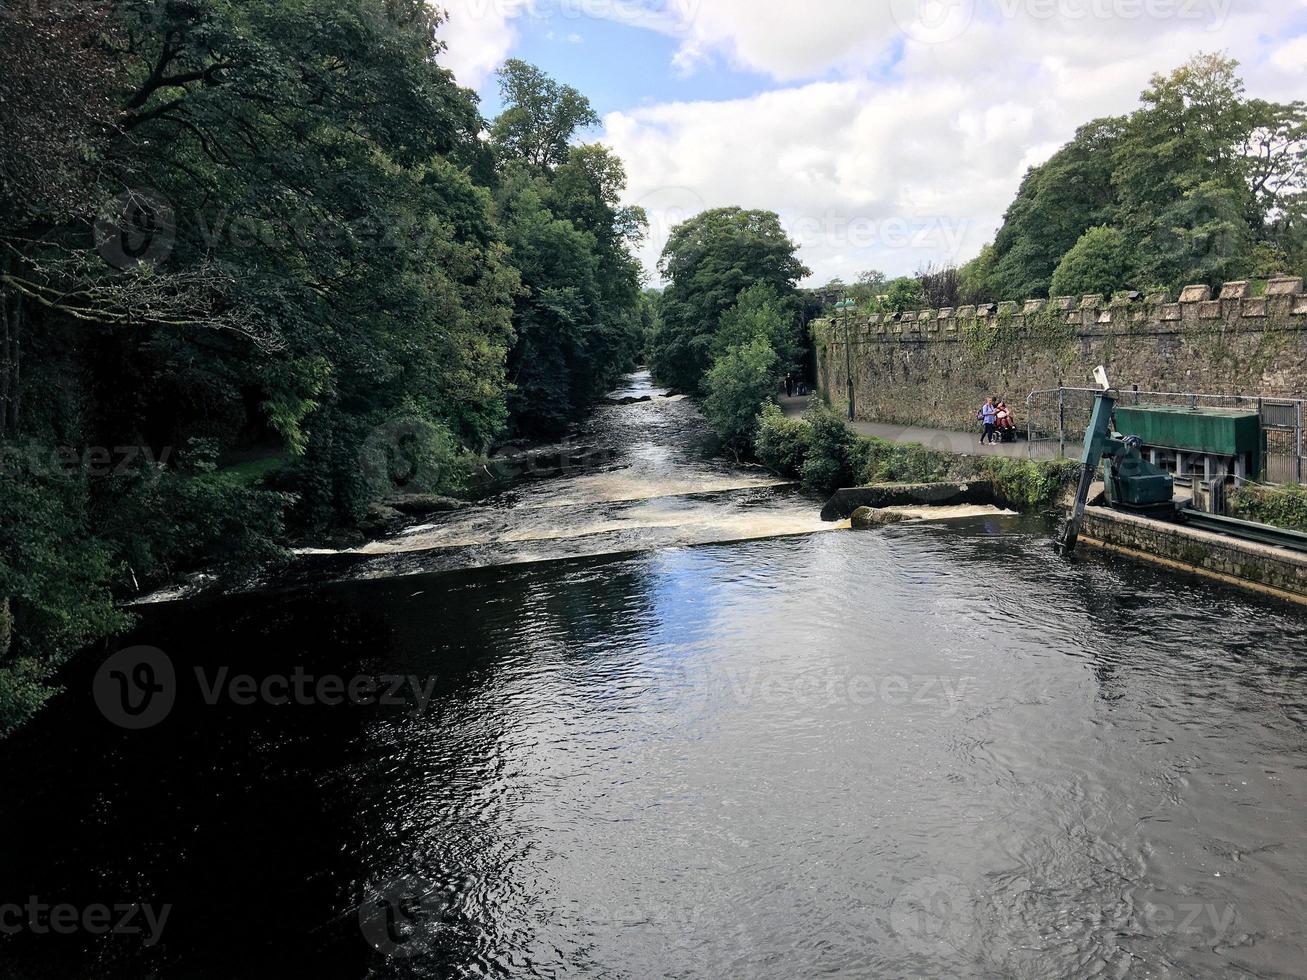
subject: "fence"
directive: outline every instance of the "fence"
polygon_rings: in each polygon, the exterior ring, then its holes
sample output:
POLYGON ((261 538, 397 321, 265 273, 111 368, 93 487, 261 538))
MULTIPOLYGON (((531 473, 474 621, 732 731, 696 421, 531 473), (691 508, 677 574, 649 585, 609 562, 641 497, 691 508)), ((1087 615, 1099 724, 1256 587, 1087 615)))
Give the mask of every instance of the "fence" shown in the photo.
MULTIPOLYGON (((1304 404, 1303 400, 1268 398, 1259 396, 1140 391, 1137 387, 1119 390, 1120 403, 1126 405, 1146 403, 1152 404, 1254 410, 1259 414, 1266 439, 1265 471, 1261 478, 1272 483, 1303 483, 1305 474, 1304 459, 1304 404)), ((1027 400, 1027 423, 1030 454, 1036 456, 1079 454, 1099 389, 1059 387, 1032 392, 1027 400)))

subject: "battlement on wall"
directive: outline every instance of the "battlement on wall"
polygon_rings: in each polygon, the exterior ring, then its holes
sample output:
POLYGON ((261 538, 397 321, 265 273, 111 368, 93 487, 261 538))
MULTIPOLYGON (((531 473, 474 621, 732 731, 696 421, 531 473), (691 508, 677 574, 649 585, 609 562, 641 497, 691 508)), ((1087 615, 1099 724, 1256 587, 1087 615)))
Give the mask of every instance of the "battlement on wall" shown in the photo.
MULTIPOLYGON (((1127 333, 1150 329, 1173 329, 1187 325, 1244 324, 1244 329, 1264 329, 1270 326, 1307 329, 1307 298, 1302 277, 1270 279, 1265 296, 1253 297, 1251 283, 1244 281, 1226 283, 1215 298, 1210 287, 1203 285, 1187 286, 1174 301, 1168 293, 1143 294, 1136 292, 1119 293, 1109 301, 1101 295, 1009 302, 890 314, 857 315, 848 318, 848 326, 867 339, 942 340, 955 339, 962 333, 997 329, 1004 324, 1019 332, 1029 320, 1064 322, 1077 334, 1127 333)), ((837 343, 843 338, 844 318, 817 321, 829 328, 838 324, 841 330, 831 332, 829 339, 837 343)))

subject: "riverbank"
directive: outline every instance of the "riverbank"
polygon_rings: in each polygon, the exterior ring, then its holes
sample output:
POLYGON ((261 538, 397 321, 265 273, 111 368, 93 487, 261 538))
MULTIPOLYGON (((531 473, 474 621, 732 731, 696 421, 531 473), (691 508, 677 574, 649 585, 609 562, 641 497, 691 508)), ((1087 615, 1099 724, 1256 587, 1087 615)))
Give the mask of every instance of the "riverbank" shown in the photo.
MULTIPOLYGON (((827 493, 879 485, 970 483, 986 485, 990 502, 1018 512, 1035 512, 1049 507, 1060 499, 1078 474, 1078 465, 1065 459, 1034 460, 997 451, 1013 447, 993 446, 994 452, 959 452, 937 449, 921 443, 895 441, 859 434, 859 427, 833 415, 820 401, 813 401, 802 415, 795 415, 799 400, 786 398, 784 408, 766 407, 761 417, 755 442, 757 455, 774 473, 801 478, 807 487, 827 493)), ((959 434, 943 433, 950 448, 956 445, 959 434)), ((961 499, 952 503, 972 504, 977 501, 961 499)))

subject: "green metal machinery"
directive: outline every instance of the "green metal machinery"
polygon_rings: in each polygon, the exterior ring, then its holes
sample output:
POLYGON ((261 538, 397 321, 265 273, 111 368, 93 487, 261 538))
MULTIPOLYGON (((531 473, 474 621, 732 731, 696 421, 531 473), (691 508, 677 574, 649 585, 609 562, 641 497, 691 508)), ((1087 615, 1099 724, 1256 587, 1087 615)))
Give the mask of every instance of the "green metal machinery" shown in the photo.
POLYGON ((1153 465, 1142 457, 1143 439, 1136 435, 1125 436, 1113 431, 1112 421, 1117 404, 1117 392, 1107 389, 1096 396, 1092 420, 1086 432, 1080 481, 1074 509, 1059 537, 1059 545, 1073 551, 1077 544, 1090 489, 1101 469, 1108 499, 1114 507, 1145 513, 1164 512, 1174 507, 1174 479, 1169 473, 1153 465))
POLYGON ((1177 471, 1197 472, 1207 479, 1230 474, 1243 478, 1256 476, 1262 471, 1264 447, 1262 421, 1258 412, 1245 409, 1195 408, 1179 406, 1143 404, 1129 407, 1117 405, 1116 422, 1118 430, 1136 435, 1150 451, 1175 460, 1177 471))

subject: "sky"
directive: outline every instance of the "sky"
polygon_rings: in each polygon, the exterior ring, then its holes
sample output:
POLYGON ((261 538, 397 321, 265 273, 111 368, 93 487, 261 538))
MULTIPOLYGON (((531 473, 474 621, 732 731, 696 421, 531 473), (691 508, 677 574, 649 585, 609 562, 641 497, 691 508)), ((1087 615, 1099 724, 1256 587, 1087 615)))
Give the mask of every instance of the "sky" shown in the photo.
POLYGON ((580 138, 609 145, 626 163, 628 202, 647 208, 651 231, 639 255, 657 286, 657 259, 672 227, 704 209, 733 205, 777 211, 817 284, 876 268, 892 276, 910 274, 926 263, 966 262, 991 240, 1027 169, 1045 160, 1088 120, 1132 111, 1153 73, 1170 71, 1201 51, 1220 51, 1239 59, 1250 96, 1280 101, 1307 99, 1307 0, 438 0, 449 16, 442 29, 447 67, 481 95, 483 114, 492 119, 501 106, 493 72, 508 58, 522 58, 585 93, 603 121, 580 138))

